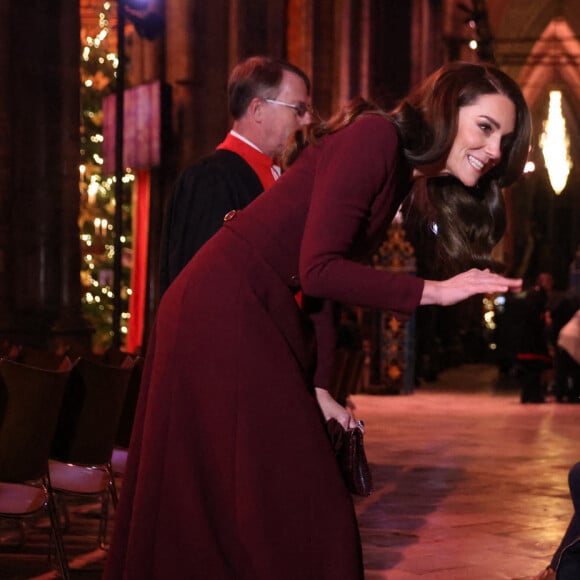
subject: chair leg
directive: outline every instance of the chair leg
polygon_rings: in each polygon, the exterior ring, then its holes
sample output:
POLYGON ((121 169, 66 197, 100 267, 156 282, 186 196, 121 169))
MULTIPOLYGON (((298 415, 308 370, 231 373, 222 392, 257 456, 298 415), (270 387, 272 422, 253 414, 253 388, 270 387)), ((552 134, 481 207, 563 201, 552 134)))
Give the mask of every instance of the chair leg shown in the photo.
POLYGON ((63 538, 61 532, 59 519, 54 499, 52 492, 49 491, 48 498, 48 507, 49 515, 52 531, 52 535, 54 535, 55 545, 58 563, 63 580, 70 580, 70 572, 64 546, 63 538))
POLYGON ((106 467, 109 478, 108 488, 103 495, 101 502, 101 515, 99 529, 99 546, 105 550, 107 549, 106 538, 108 522, 108 497, 110 493, 113 508, 116 510, 118 502, 118 493, 116 487, 112 466, 109 462, 106 467))
POLYGON ((114 509, 116 510, 118 501, 118 496, 112 464, 109 462, 107 465, 107 470, 109 478, 109 488, 111 496, 114 509))
POLYGON ((108 523, 108 517, 109 501, 108 497, 109 491, 105 490, 101 497, 101 511, 99 525, 98 539, 99 547, 104 550, 108 549, 107 548, 106 538, 108 523))
POLYGON ((68 531, 70 527, 70 516, 66 500, 55 492, 53 495, 53 499, 57 516, 62 530, 68 531))
POLYGON ((25 523, 22 519, 18 522, 19 532, 19 548, 20 550, 23 546, 26 540, 26 528, 25 523))

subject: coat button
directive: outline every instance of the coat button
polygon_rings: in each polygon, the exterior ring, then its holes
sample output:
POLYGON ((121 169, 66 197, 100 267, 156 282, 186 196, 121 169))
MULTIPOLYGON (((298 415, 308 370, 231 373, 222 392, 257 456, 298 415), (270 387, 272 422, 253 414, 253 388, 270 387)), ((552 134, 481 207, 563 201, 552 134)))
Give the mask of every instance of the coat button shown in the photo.
POLYGON ((236 215, 237 211, 238 210, 232 210, 225 214, 225 215, 223 219, 224 222, 232 220, 236 215))

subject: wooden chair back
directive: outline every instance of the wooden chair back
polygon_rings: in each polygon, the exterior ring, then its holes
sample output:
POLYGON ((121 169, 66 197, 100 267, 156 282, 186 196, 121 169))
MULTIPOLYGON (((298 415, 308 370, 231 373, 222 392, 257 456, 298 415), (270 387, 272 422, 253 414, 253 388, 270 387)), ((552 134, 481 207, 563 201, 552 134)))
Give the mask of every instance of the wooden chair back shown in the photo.
POLYGON ((75 361, 66 390, 50 457, 61 461, 83 465, 102 465, 110 461, 128 386, 135 360, 128 356, 120 366, 111 366, 81 357, 75 361))

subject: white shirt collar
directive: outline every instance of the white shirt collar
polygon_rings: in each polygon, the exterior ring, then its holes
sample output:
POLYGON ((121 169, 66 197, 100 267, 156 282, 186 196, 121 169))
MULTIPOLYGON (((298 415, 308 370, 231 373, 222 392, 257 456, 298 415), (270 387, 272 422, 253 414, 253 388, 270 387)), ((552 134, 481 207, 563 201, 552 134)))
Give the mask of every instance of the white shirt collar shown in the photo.
MULTIPOLYGON (((262 150, 253 143, 232 129, 230 130, 230 134, 247 144, 258 151, 264 153, 262 150)), ((276 181, 281 175, 281 167, 273 163, 271 170, 273 176, 276 181)))
POLYGON ((230 134, 262 153, 264 153, 261 149, 249 140, 232 129, 231 131, 230 129, 230 134))

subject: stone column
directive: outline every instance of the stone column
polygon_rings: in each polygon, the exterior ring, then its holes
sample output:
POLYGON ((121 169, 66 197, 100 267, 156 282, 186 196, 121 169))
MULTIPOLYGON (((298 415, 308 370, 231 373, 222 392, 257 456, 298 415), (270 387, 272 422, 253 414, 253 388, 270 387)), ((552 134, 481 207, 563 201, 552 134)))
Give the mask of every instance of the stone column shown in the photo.
POLYGON ((445 48, 441 32, 443 28, 443 13, 442 0, 414 0, 412 7, 411 46, 411 86, 417 85, 442 64, 445 56, 445 48))
POLYGON ((341 70, 343 53, 340 48, 343 42, 349 42, 342 35, 341 23, 345 14, 345 20, 349 19, 345 12, 345 3, 341 0, 288 0, 287 56, 290 61, 299 66, 309 75, 313 84, 312 91, 312 101, 323 118, 327 118, 339 108, 341 102, 340 87, 344 75, 350 74, 349 67, 341 70))
POLYGON ((285 10, 286 0, 232 0, 230 10, 230 67, 243 58, 258 54, 263 54, 275 57, 286 57, 286 18, 285 10))
POLYGON ((340 40, 338 44, 339 64, 338 70, 339 78, 339 100, 338 107, 342 106, 346 103, 353 97, 359 94, 358 74, 358 55, 360 38, 358 32, 357 27, 359 15, 359 4, 357 0, 343 0, 337 13, 337 30, 340 40))
POLYGON ((287 9, 288 13, 287 44, 287 59, 304 70, 312 79, 313 73, 313 42, 314 10, 311 0, 289 0, 287 9))
POLYGON ((410 87, 411 49, 412 42, 411 35, 411 24, 412 2, 400 2, 396 0, 384 0, 380 2, 374 2, 371 8, 371 20, 373 24, 373 32, 370 52, 372 56, 371 69, 372 81, 370 85, 372 98, 385 108, 389 109, 397 103, 399 99, 406 95, 410 87))
POLYGON ((73 346, 77 349, 89 349, 91 330, 81 311, 81 301, 80 266, 81 260, 78 221, 80 206, 79 177, 80 151, 79 122, 80 100, 80 75, 79 58, 81 47, 79 32, 80 26, 79 0, 60 0, 61 11, 58 30, 60 42, 58 61, 60 100, 59 114, 60 118, 60 126, 59 139, 55 143, 60 152, 59 165, 54 168, 58 184, 56 192, 59 198, 60 212, 60 307, 57 319, 52 328, 53 346, 73 346))
POLYGON ((12 91, 9 87, 13 77, 11 65, 12 60, 10 7, 8 2, 0 2, 0 76, 4 79, 5 87, 0 93, 0 134, 4 135, 0 142, 0 338, 9 335, 12 315, 11 282, 10 264, 11 260, 10 233, 10 219, 12 195, 12 176, 11 172, 12 160, 12 126, 11 122, 12 114, 12 91))
POLYGON ((13 99, 12 182, 11 243, 13 263, 12 277, 16 340, 40 346, 45 346, 49 328, 60 307, 60 185, 58 177, 60 166, 60 84, 58 63, 59 41, 52 36, 59 27, 59 3, 47 3, 42 0, 32 0, 28 2, 11 2, 13 55, 13 72, 11 79, 13 99))
POLYGON ((227 107, 227 78, 229 74, 229 2, 225 0, 191 0, 187 2, 180 0, 167 0, 166 6, 167 28, 172 33, 167 35, 166 47, 166 81, 172 86, 172 126, 176 150, 172 153, 176 163, 172 169, 175 175, 201 155, 211 152, 223 138, 229 126, 227 107))
POLYGON ((15 340, 39 347, 50 347, 54 321, 67 319, 67 333, 80 319, 80 284, 79 280, 80 256, 77 224, 78 214, 79 110, 79 4, 74 0, 47 3, 43 0, 31 0, 27 2, 11 2, 12 74, 10 78, 13 98, 12 115, 12 173, 11 234, 13 306, 15 340))

